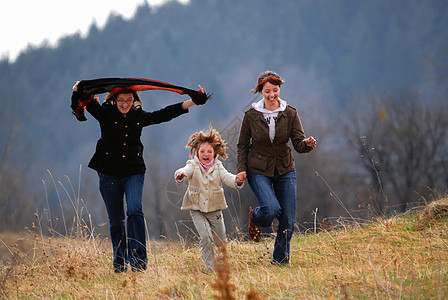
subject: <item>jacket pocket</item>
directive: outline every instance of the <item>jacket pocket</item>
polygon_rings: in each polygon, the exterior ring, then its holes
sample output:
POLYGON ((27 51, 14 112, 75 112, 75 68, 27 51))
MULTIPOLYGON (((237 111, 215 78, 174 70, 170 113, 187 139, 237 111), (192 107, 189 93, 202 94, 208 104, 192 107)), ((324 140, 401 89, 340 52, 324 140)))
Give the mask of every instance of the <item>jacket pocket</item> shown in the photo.
POLYGON ((212 198, 209 204, 209 211, 213 211, 218 209, 222 209, 226 207, 227 207, 226 200, 225 202, 224 189, 222 188, 217 188, 219 189, 215 189, 212 193, 212 198))
POLYGON ((200 188, 193 187, 189 187, 188 192, 187 190, 188 196, 188 197, 190 204, 195 205, 199 205, 200 195, 200 188))
POLYGON ((267 167, 268 159, 266 156, 256 153, 252 153, 251 151, 251 153, 249 156, 248 164, 250 168, 261 171, 265 171, 267 167))

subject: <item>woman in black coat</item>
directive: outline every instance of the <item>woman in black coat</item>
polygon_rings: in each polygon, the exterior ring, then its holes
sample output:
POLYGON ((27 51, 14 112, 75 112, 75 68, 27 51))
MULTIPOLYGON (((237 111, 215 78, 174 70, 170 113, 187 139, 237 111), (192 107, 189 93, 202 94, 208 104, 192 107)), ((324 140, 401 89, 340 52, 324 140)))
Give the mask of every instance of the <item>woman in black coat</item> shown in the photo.
MULTIPOLYGON (((169 121, 187 112, 190 107, 196 104, 204 104, 207 99, 203 97, 199 100, 194 97, 183 102, 168 106, 160 110, 152 112, 147 112, 142 109, 142 104, 137 92, 131 89, 124 88, 115 93, 109 93, 105 102, 101 105, 90 95, 77 95, 75 96, 85 100, 87 111, 99 122, 101 130, 101 137, 97 143, 96 150, 88 166, 97 171, 99 176, 99 188, 107 209, 110 226, 110 232, 113 248, 113 263, 114 271, 118 273, 126 271, 128 262, 133 271, 145 270, 147 266, 145 223, 142 205, 142 194, 146 167, 143 158, 143 145, 141 141, 141 135, 143 127, 169 121), (124 207, 124 195, 127 203, 126 217, 124 207)), ((73 88, 74 94, 79 93, 77 81, 73 88)))

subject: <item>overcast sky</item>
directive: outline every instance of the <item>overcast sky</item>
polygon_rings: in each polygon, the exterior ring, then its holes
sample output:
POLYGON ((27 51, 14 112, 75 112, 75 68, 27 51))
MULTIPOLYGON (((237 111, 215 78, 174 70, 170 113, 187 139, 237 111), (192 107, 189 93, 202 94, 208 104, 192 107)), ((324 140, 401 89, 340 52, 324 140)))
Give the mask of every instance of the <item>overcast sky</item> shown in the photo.
MULTIPOLYGON (((85 33, 94 21, 100 28, 104 25, 109 15, 112 11, 121 15, 127 19, 133 16, 137 7, 146 1, 144 0, 79 0, 75 1, 59 0, 2 0, 0 3, 0 10, 2 14, 0 18, 0 58, 8 57, 12 61, 17 57, 18 53, 29 45, 39 46, 45 39, 53 45, 62 36, 78 32, 85 33)), ((156 6, 162 4, 168 0, 146 0, 150 6, 156 6)), ((178 2, 186 3, 189 0, 182 0, 178 2)))

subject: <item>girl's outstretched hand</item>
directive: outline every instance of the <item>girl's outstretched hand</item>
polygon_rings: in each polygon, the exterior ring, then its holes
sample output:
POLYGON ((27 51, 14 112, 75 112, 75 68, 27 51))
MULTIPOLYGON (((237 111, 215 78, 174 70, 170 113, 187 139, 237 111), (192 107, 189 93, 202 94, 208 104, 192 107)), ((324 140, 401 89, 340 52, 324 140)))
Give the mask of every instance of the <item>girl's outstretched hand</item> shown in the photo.
POLYGON ((177 170, 179 171, 176 171, 175 176, 174 176, 177 182, 178 181, 179 183, 183 182, 183 181, 186 176, 186 174, 181 171, 177 170))

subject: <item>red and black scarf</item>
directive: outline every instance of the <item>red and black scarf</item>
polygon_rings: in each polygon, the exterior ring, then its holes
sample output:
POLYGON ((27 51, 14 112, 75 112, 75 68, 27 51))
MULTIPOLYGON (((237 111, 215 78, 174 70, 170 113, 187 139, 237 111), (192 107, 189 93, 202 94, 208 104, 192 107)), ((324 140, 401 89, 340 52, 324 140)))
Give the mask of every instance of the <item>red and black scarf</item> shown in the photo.
POLYGON ((197 105, 204 104, 207 100, 211 98, 211 94, 206 94, 202 88, 198 90, 194 90, 151 79, 139 78, 100 78, 98 79, 80 81, 77 86, 78 90, 73 92, 70 105, 73 113, 79 121, 86 121, 85 112, 85 106, 93 100, 94 100, 94 95, 108 92, 119 93, 121 90, 128 89, 135 91, 156 90, 165 90, 175 92, 182 95, 187 93, 197 105))

